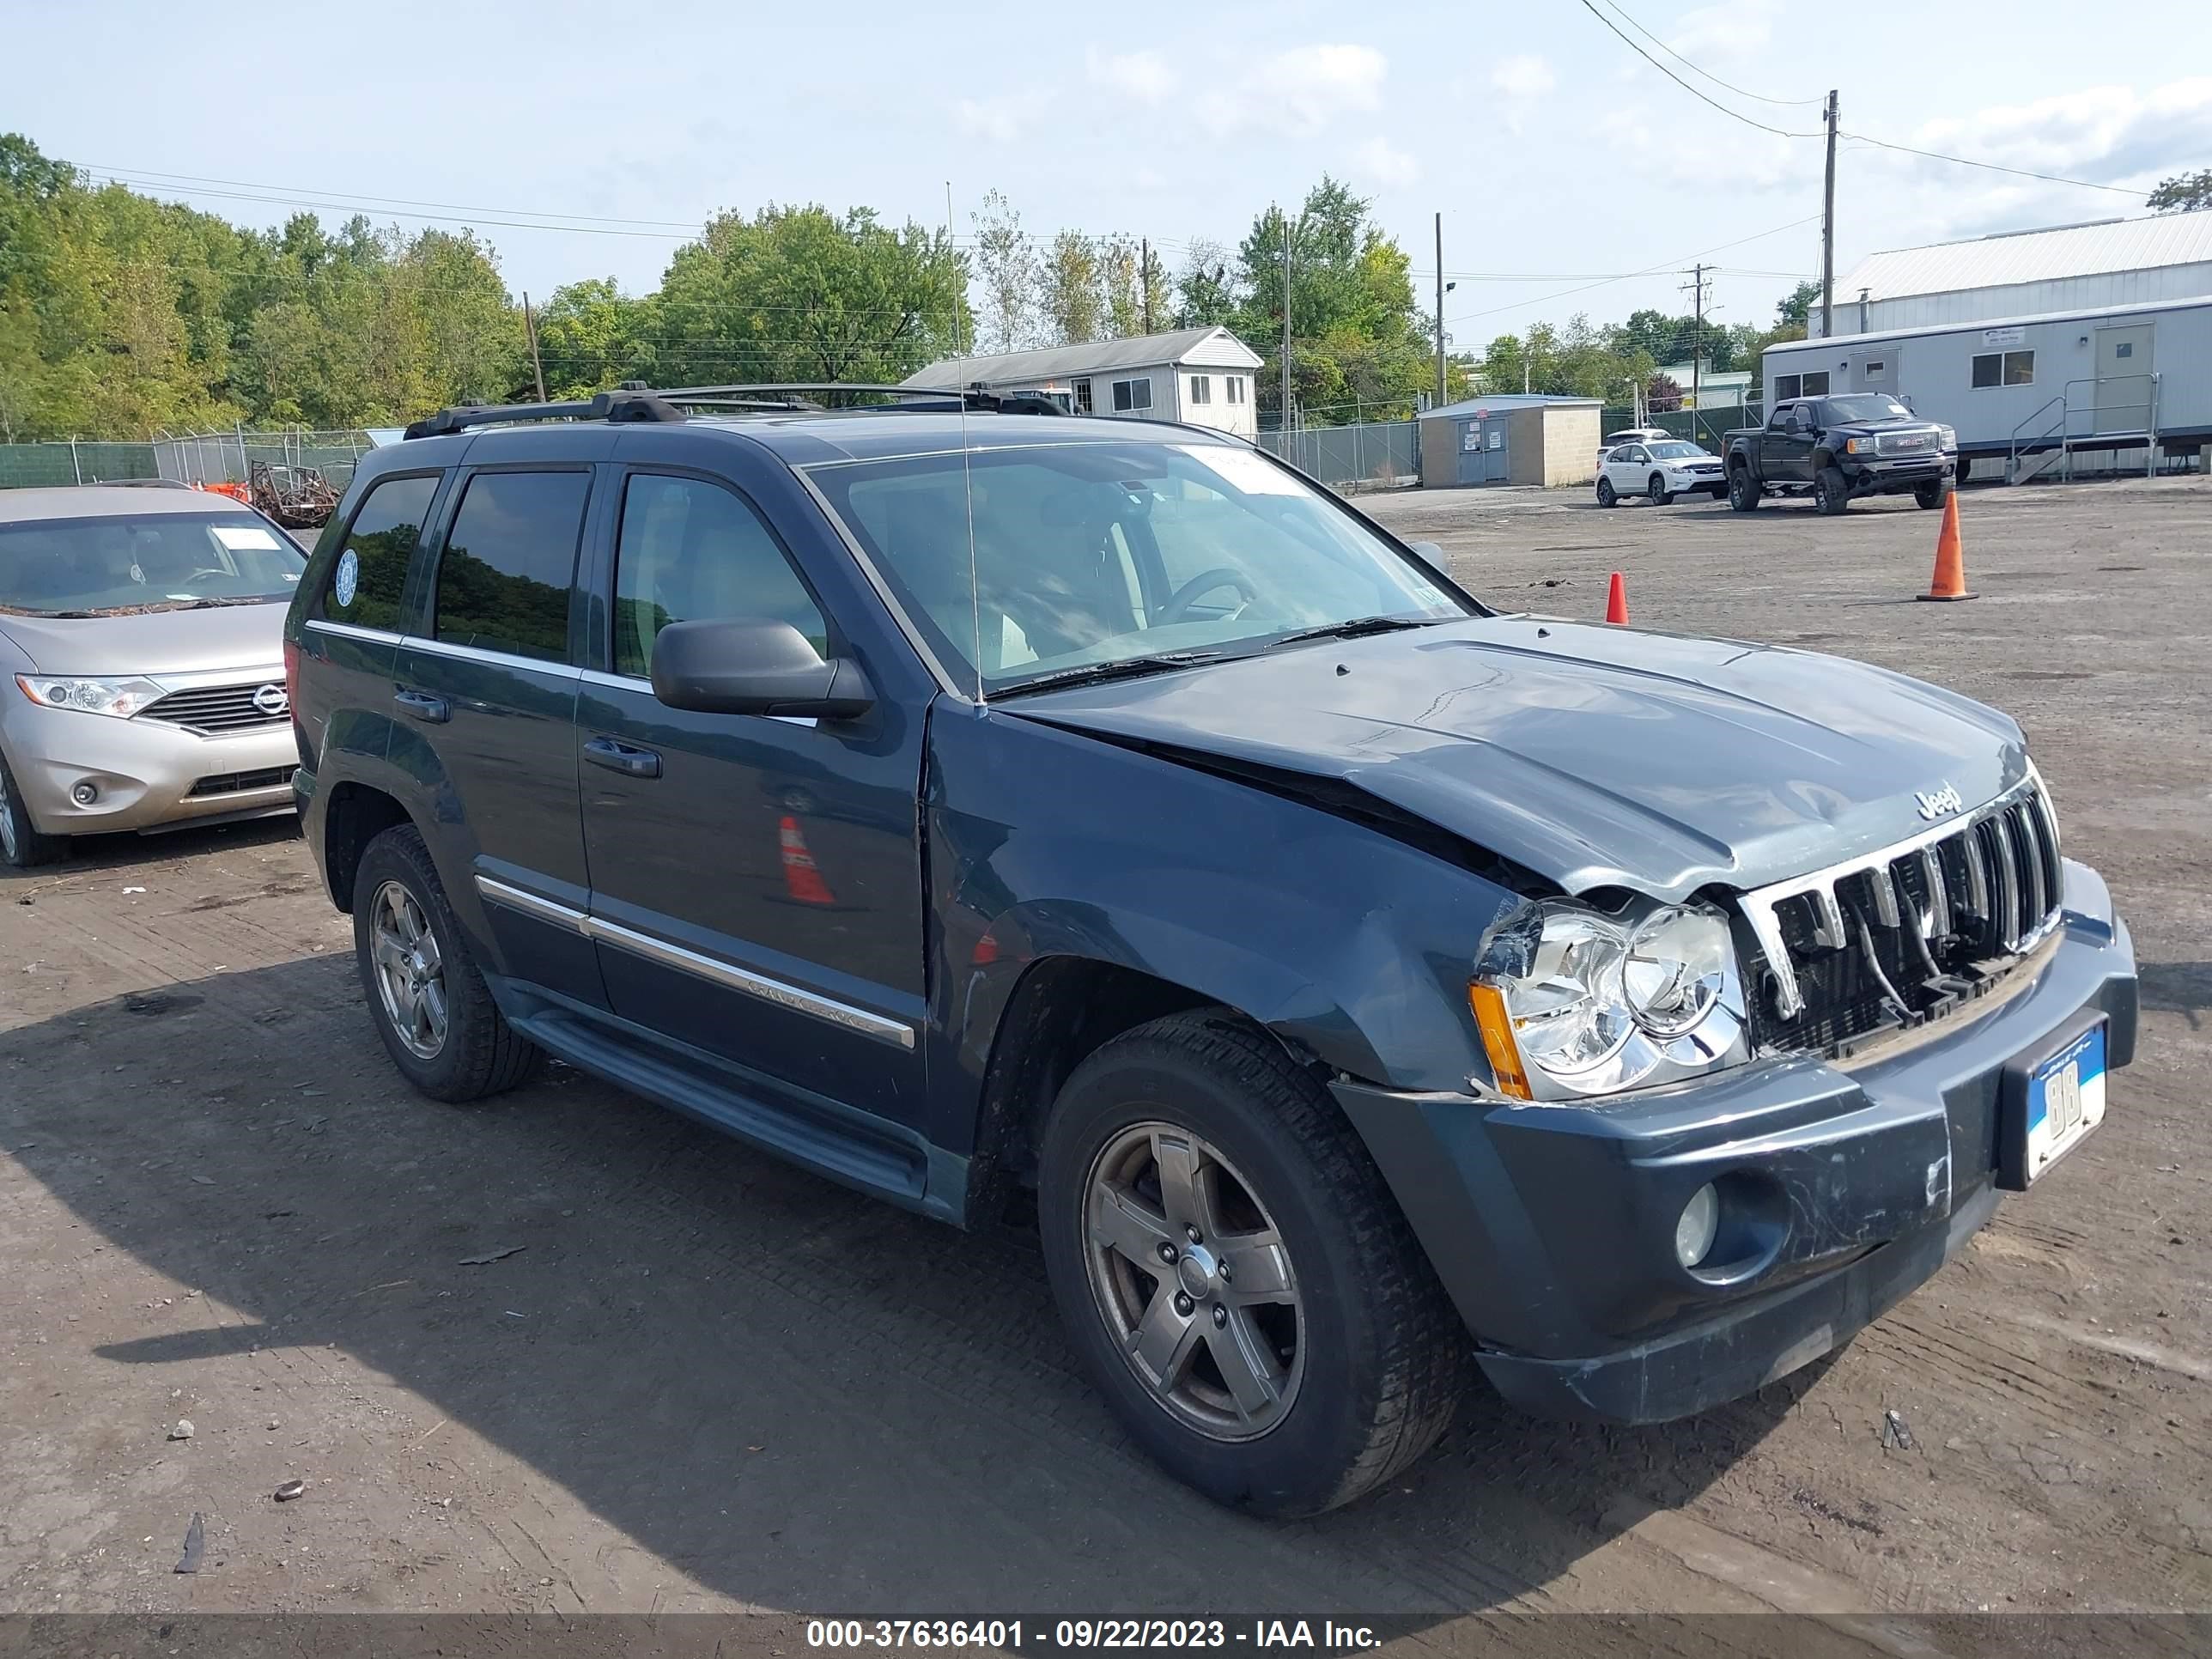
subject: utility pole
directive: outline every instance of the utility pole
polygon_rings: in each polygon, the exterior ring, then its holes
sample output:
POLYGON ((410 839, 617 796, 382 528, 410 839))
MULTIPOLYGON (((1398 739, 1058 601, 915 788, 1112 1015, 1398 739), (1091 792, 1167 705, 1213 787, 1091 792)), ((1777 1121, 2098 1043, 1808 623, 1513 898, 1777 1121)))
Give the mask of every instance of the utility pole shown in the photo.
POLYGON ((1822 240, 1821 332, 1823 338, 1832 337, 1833 252, 1835 162, 1838 133, 1838 107, 1836 90, 1830 90, 1826 106, 1826 159, 1822 240))
POLYGON ((1289 216, 1284 215, 1283 222, 1282 289, 1283 331, 1280 373, 1281 386, 1280 426, 1286 440, 1291 426, 1291 250, 1294 225, 1289 216))
POLYGON ((1706 283, 1704 273, 1708 267, 1700 263, 1693 267, 1692 289, 1693 295, 1693 329, 1692 357, 1692 386, 1690 397, 1690 407, 1693 411, 1699 404, 1703 349, 1703 322, 1706 283))
POLYGON ((532 355, 538 399, 541 404, 548 401, 536 327, 528 295, 526 290, 522 297, 526 333, 532 355))
POLYGON ((1152 292, 1150 279, 1150 256, 1148 238, 1141 241, 1139 278, 1145 332, 1149 335, 1154 331, 1152 292))
POLYGON ((1443 408, 1447 401, 1446 365, 1443 309, 1444 284, 1441 226, 1441 211, 1435 214, 1435 244, 1437 264, 1436 283, 1436 407, 1443 408))

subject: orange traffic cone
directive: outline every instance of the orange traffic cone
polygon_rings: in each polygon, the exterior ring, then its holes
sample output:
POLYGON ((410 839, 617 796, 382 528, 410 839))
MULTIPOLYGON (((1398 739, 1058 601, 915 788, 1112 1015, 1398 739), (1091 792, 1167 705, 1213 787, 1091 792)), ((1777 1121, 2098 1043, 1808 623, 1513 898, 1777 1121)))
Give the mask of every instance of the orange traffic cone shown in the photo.
POLYGON ((1629 621, 1624 577, 1622 573, 1617 571, 1611 574, 1605 619, 1608 624, 1626 624, 1629 621))
POLYGON ((1966 588, 1963 568, 1963 555, 1955 492, 1947 494, 1930 590, 1915 596, 1918 600, 1950 601, 1970 599, 1978 596, 1966 588))
POLYGON ((781 818, 779 827, 780 852, 789 898, 807 904, 829 905, 836 902, 807 849, 795 816, 786 815, 781 818))

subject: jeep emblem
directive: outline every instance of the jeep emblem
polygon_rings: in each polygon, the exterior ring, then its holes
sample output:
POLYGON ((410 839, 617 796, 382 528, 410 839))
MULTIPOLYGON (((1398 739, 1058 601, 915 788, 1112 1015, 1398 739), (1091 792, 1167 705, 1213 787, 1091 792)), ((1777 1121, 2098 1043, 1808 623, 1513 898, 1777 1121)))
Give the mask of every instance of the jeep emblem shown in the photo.
POLYGON ((1934 820, 1961 811, 1964 802, 1955 787, 1947 783, 1936 791, 1916 793, 1919 817, 1925 820, 1934 820))

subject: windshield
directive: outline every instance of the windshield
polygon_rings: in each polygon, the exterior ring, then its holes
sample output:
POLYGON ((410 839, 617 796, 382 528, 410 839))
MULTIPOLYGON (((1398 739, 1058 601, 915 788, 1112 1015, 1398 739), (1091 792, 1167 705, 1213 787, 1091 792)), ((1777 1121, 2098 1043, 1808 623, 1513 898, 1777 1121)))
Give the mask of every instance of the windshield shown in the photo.
POLYGON ((1913 418, 1911 411, 1894 398, 1881 394, 1841 396, 1829 399, 1826 407, 1831 422, 1876 421, 1895 418, 1913 418))
POLYGON ((1650 445, 1650 453, 1656 459, 1683 459, 1710 456, 1708 453, 1697 445, 1686 441, 1671 441, 1650 445))
POLYGON ((1291 635, 1382 617, 1413 623, 1480 614, 1359 520, 1255 452, 1231 445, 1100 442, 973 451, 951 453, 819 466, 811 475, 890 583, 904 611, 946 661, 992 695, 1076 671, 1170 655, 1196 659, 1248 654, 1291 635))
POLYGON ((118 515, 0 524, 0 610, 28 615, 91 617, 181 609, 202 605, 289 601, 304 566, 304 555, 291 543, 252 514, 118 515))

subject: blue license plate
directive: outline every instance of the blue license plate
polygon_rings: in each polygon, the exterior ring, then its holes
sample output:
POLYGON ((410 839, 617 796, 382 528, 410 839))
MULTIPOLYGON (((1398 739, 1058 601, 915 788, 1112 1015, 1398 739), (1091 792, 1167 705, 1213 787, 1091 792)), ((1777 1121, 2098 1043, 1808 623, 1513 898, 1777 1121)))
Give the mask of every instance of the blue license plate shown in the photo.
POLYGON ((2025 1140, 2021 1174, 2031 1183, 2102 1121, 2106 1102, 2106 1024, 2100 1020, 2034 1066, 2028 1075, 2025 1106, 2025 1140))

